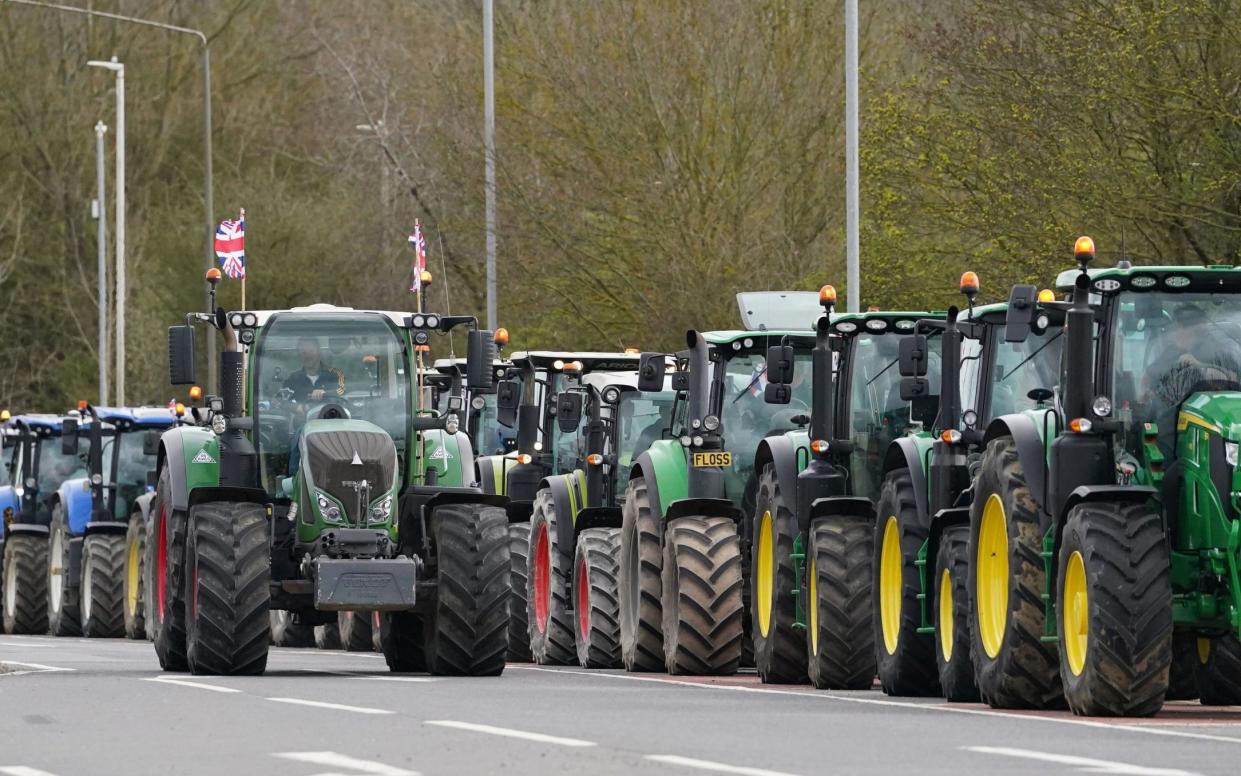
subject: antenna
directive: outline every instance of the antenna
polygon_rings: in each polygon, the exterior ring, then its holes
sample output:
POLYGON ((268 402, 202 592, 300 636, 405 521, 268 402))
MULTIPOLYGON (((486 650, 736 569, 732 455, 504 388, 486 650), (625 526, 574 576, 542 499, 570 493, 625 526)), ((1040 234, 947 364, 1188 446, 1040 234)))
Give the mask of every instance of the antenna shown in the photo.
POLYGON ((1127 255, 1126 246, 1126 237, 1124 224, 1122 222, 1121 229, 1121 244, 1120 257, 1117 263, 1117 268, 1124 269, 1129 269, 1132 265, 1127 255))

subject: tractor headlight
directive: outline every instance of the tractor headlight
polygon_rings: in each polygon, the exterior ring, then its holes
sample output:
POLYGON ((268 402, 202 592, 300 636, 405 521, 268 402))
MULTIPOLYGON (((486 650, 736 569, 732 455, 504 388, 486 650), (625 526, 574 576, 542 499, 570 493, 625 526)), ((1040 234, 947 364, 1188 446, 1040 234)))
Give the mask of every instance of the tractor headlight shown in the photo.
POLYGON ((1112 412, 1112 403, 1110 398, 1104 395, 1100 395, 1095 398, 1092 403, 1092 410, 1097 417, 1107 417, 1112 412))
POLYGON ((212 419, 211 425, 213 431, 217 434, 223 434, 227 428, 227 421, 225 416, 216 414, 212 419))
POLYGON ((471 407, 476 410, 481 410, 485 408, 486 402, 483 396, 479 395, 475 395, 471 400, 471 407))
POLYGON ((714 415, 708 415, 703 420, 703 427, 710 432, 714 432, 718 430, 720 426, 720 419, 714 415))
POLYGON ((316 498, 320 511, 326 519, 337 521, 341 519, 341 513, 339 508, 321 491, 316 491, 316 498))
POLYGON ((695 435, 692 440, 693 446, 696 447, 700 447, 703 445, 704 441, 703 437, 699 435, 695 435))
POLYGON ((690 447, 692 443, 692 439, 689 435, 684 435, 680 437, 680 442, 683 447, 690 447))
POLYGON ((1231 466, 1236 467, 1238 460, 1238 442, 1233 442, 1225 441, 1224 445, 1225 449, 1225 456, 1227 463, 1231 466))
POLYGON ((412 324, 414 328, 418 328, 420 329, 426 327, 426 320, 425 316, 421 315, 415 315, 412 319, 412 324))
POLYGON ((372 519, 376 521, 383 521, 388 519, 391 515, 392 503, 392 496, 390 494, 371 508, 372 519))
POLYGON ((441 319, 436 315, 428 315, 426 318, 426 327, 433 329, 438 329, 441 324, 441 319))
POLYGON ((459 429, 459 417, 455 414, 449 414, 445 421, 445 429, 448 434, 455 435, 459 429))
POLYGON ((248 327, 253 327, 257 326, 257 316, 253 313, 246 313, 243 317, 243 324, 248 327))
POLYGON ((97 486, 101 485, 103 480, 101 475, 97 473, 90 475, 90 480, 91 484, 97 486))

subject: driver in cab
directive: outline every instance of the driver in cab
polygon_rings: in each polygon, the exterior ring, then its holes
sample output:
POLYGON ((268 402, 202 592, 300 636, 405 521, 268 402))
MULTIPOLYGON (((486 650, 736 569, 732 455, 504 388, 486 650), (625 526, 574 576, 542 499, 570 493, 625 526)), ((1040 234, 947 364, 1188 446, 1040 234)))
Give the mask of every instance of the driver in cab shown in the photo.
POLYGON ((319 344, 314 338, 303 338, 298 341, 297 347, 302 368, 288 376, 283 385, 291 392, 291 398, 296 402, 322 401, 330 395, 345 396, 345 376, 341 370, 323 364, 319 344))

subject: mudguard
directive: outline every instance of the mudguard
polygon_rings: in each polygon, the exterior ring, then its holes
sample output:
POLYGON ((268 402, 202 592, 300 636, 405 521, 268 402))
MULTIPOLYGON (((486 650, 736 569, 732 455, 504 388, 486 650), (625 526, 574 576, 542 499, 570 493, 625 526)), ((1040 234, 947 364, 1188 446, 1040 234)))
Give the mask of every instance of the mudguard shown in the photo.
POLYGON ((892 471, 907 467, 910 472, 919 519, 925 522, 928 518, 928 484, 926 474, 927 455, 935 441, 928 435, 908 435, 895 440, 890 444, 885 456, 883 467, 884 477, 892 471))
POLYGON ((91 521, 92 501, 88 478, 76 478, 62 483, 58 489, 56 498, 62 505, 65 514, 67 528, 71 536, 80 536, 85 533, 87 524, 91 521))
MULTIPOLYGON (((467 435, 459 431, 454 435, 449 435, 446 431, 439 429, 431 429, 423 433, 423 460, 427 469, 435 468, 437 479, 435 484, 446 487, 470 487, 474 478, 473 451, 467 435)), ((422 472, 415 472, 415 478, 420 477, 422 472)))
POLYGON ((571 568, 575 546, 575 534, 574 527, 577 513, 582 504, 577 472, 566 474, 545 478, 539 485, 539 491, 546 489, 550 491, 555 515, 558 547, 562 556, 562 568, 571 568))
POLYGON ((20 501, 11 485, 7 485, 0 487, 0 540, 4 536, 6 524, 11 520, 15 519, 20 511, 20 501))
POLYGON ((724 517, 739 523, 742 518, 742 512, 729 499, 707 498, 684 498, 669 503, 666 511, 663 516, 663 521, 665 525, 675 520, 688 517, 724 517))
POLYGON ((932 517, 927 542, 927 550, 926 557, 928 565, 927 579, 932 581, 932 573, 943 532, 948 528, 955 525, 968 525, 970 520, 971 506, 964 506, 941 509, 932 517))
POLYGON ((167 465, 170 475, 171 491, 171 508, 177 511, 188 510, 190 503, 190 493, 198 488, 219 486, 219 439, 211 430, 195 427, 176 427, 161 434, 159 451, 157 455, 157 472, 167 465))
POLYGON ((760 442, 755 457, 754 471, 759 474, 768 463, 774 464, 777 479, 783 492, 795 493, 798 473, 809 464, 809 451, 808 434, 804 431, 793 431, 779 435, 765 438, 760 442))
POLYGON ((620 507, 588 507, 579 511, 573 526, 575 536, 588 528, 622 528, 622 511, 620 507))
POLYGON ((648 491, 648 496, 653 514, 664 515, 664 505, 688 498, 688 468, 684 451, 679 442, 674 440, 656 440, 645 452, 640 455, 631 470, 630 478, 644 477, 648 491))
POLYGON ((207 485, 195 487, 191 492, 187 502, 186 509, 201 503, 213 502, 252 503, 266 506, 271 501, 266 491, 260 488, 255 488, 207 485))
POLYGON ((149 491, 139 496, 135 501, 135 510, 141 517, 144 523, 149 524, 152 506, 155 496, 154 491, 149 491))
POLYGON ((809 515, 811 521, 816 518, 837 515, 846 515, 864 517, 873 521, 875 516, 875 505, 869 498, 857 496, 831 496, 815 499, 811 505, 809 515))
MULTIPOLYGON (((1047 522, 1052 517, 1046 507, 1048 472, 1046 444, 1044 440, 1044 429, 1054 422, 1052 410, 1044 409, 1002 416, 993 420, 988 424, 983 440, 984 448, 991 440, 1008 435, 1014 439, 1028 487, 1040 513, 1047 522)), ((1049 429, 1054 437, 1055 432, 1054 426, 1049 429)))

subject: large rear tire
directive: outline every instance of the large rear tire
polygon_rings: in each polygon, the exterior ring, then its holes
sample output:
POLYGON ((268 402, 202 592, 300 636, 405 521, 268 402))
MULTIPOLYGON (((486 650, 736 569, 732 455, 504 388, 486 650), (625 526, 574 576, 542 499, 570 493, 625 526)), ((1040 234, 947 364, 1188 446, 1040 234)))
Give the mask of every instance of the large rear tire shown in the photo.
POLYGON ((71 545, 66 513, 62 504, 58 502, 54 507, 48 536, 47 595, 47 618, 51 635, 65 637, 81 636, 80 611, 80 590, 77 580, 70 580, 71 545))
POLYGON ((1063 708, 1065 703, 1059 673, 1059 655, 1054 645, 1042 641, 1046 620, 1043 597, 1046 587, 1046 573, 1041 555, 1043 532, 1013 437, 1001 437, 991 441, 983 453, 971 513, 969 580, 971 651, 981 698, 994 708, 1035 709, 1063 708))
POLYGON ((128 547, 125 534, 94 534, 84 537, 81 564, 80 597, 80 620, 83 635, 89 638, 117 638, 125 635, 124 597, 124 584, 128 547))
POLYGON ((125 636, 130 639, 139 640, 146 638, 146 526, 144 517, 139 510, 131 514, 125 540, 126 545, 125 564, 123 579, 124 623, 125 636))
POLYGON ((1197 678, 1201 704, 1210 706, 1231 705, 1241 705, 1241 643, 1236 634, 1230 634, 1210 639, 1202 638, 1197 641, 1197 654, 1199 661, 1197 678))
POLYGON ((473 676, 498 676, 504 671, 507 640, 510 562, 508 526, 505 510, 483 505, 458 503, 439 506, 432 511, 429 523, 435 546, 436 572, 436 599, 427 626, 427 662, 431 673, 438 675, 473 676))
POLYGON ((918 597, 922 586, 916 558, 929 533, 928 526, 918 511, 910 469, 902 468, 887 473, 880 493, 874 535, 873 587, 877 604, 874 621, 878 676, 884 692, 893 696, 933 696, 941 693, 936 667, 935 640, 931 635, 917 632, 921 622, 921 609, 918 597))
POLYGON ((946 699, 953 702, 973 702, 979 699, 970 650, 969 627, 968 567, 969 557, 969 529, 967 525, 953 525, 944 529, 941 535, 933 575, 936 660, 939 682, 946 699))
POLYGON ((1164 700, 1193 700, 1199 697, 1197 672, 1199 663, 1198 639, 1193 632, 1182 631, 1173 633, 1172 646, 1172 661, 1169 671, 1169 686, 1164 700))
POLYGON ((872 591, 873 522, 868 518, 850 515, 836 515, 818 518, 811 524, 807 549, 807 569, 803 599, 807 601, 807 630, 808 676, 812 685, 819 689, 871 689, 876 675, 872 591))
POLYGON ((261 675, 266 667, 270 642, 270 566, 269 529, 266 510, 263 505, 231 502, 204 502, 191 507, 186 586, 187 657, 190 671, 198 675, 261 675))
POLYGON ((316 641, 315 626, 304 622, 298 622, 294 612, 283 610, 270 610, 270 631, 272 645, 289 648, 307 648, 317 646, 316 641))
POLYGON ((379 650, 384 656, 387 665, 392 672, 422 672, 427 670, 426 635, 422 617, 406 610, 380 614, 379 641, 379 650))
POLYGON ((763 683, 798 684, 807 682, 806 632, 797 626, 797 593, 799 585, 792 556, 798 530, 796 518, 783 496, 774 464, 766 464, 758 480, 750 564, 750 634, 752 638, 754 665, 763 683))
POLYGON ((653 514, 644 478, 633 478, 628 484, 622 516, 621 560, 619 570, 619 593, 620 638, 622 662, 627 671, 660 672, 664 670, 664 637, 662 627, 662 569, 663 561, 661 517, 653 514))
POLYGON ((371 612, 357 612, 347 611, 338 613, 337 627, 339 635, 340 647, 351 652, 367 652, 374 651, 373 642, 373 621, 371 612))
POLYGON ((1172 655, 1172 595, 1170 559, 1161 515, 1146 505, 1088 501, 1071 508, 1063 531, 1057 574, 1057 614, 1060 621, 1060 669, 1066 700, 1074 714, 1090 716, 1151 716, 1160 710, 1165 698, 1172 655))
POLYGON ((47 606, 47 593, 48 541, 44 535, 9 533, 4 544, 3 592, 3 625, 5 634, 17 634, 41 635, 48 633, 47 606))
POLYGON ((556 506, 550 488, 543 488, 536 494, 531 522, 530 546, 528 554, 527 617, 530 624, 530 651, 535 663, 543 665, 569 665, 576 663, 576 656, 572 615, 569 599, 571 570, 564 567, 557 528, 556 506))
POLYGON ((618 576, 621 530, 616 528, 590 528, 582 531, 578 538, 575 555, 574 606, 575 639, 578 662, 584 668, 614 668, 620 666, 620 641, 618 576))
POLYGON ((743 629, 741 557, 736 523, 729 518, 709 517, 682 517, 668 525, 664 549, 662 602, 665 660, 667 672, 676 675, 731 675, 736 673, 741 658, 743 629))
POLYGON ((531 524, 527 522, 510 524, 508 528, 508 538, 510 553, 510 590, 508 606, 507 647, 506 657, 509 662, 533 662, 530 647, 530 625, 528 617, 526 596, 528 585, 529 550, 531 531, 531 524))
POLYGON ((170 473, 166 467, 161 471, 152 508, 155 515, 147 562, 152 570, 154 607, 149 611, 157 613, 153 637, 154 647, 162 669, 166 671, 187 671, 185 617, 185 558, 188 523, 186 513, 172 509, 170 473))

